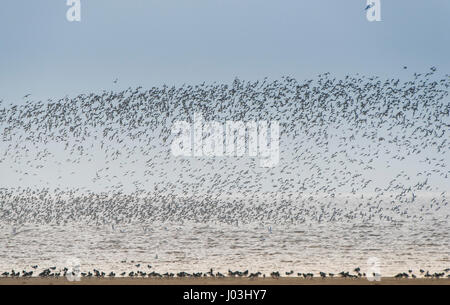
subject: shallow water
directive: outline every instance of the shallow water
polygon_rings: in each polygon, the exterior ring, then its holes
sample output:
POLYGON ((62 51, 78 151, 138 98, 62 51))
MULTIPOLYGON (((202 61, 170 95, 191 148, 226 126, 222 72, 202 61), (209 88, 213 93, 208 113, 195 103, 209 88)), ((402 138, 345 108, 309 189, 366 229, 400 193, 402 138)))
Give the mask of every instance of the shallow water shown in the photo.
POLYGON ((418 274, 419 268, 433 272, 450 267, 450 227, 447 221, 428 221, 393 224, 360 225, 336 223, 287 226, 263 226, 251 225, 235 226, 219 224, 176 224, 162 223, 144 227, 136 225, 100 226, 73 225, 68 226, 28 225, 16 229, 15 233, 10 225, 3 225, 0 229, 0 271, 21 270, 31 270, 31 265, 39 264, 39 269, 55 266, 60 270, 78 259, 82 271, 88 271, 94 268, 107 272, 137 271, 176 272, 205 272, 212 268, 216 271, 240 270, 259 271, 267 273, 277 270, 282 272, 294 270, 294 275, 298 272, 331 272, 350 271, 359 266, 363 272, 370 272, 372 264, 368 263, 369 257, 378 262, 382 276, 389 276, 412 269, 418 274))

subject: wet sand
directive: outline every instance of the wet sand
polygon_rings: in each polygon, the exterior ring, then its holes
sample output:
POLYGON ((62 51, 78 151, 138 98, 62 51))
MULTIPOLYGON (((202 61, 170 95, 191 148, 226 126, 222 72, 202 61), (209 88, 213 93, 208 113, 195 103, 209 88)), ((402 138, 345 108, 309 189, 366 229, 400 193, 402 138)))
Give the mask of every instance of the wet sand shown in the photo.
POLYGON ((0 285, 450 285, 450 278, 436 279, 427 279, 423 278, 413 279, 397 279, 390 277, 382 278, 381 281, 375 281, 371 282, 364 278, 358 279, 334 278, 320 279, 322 278, 308 279, 294 277, 276 278, 258 278, 254 279, 242 278, 165 278, 161 279, 155 278, 91 278, 89 279, 83 278, 79 281, 69 281, 65 278, 0 278, 0 285))

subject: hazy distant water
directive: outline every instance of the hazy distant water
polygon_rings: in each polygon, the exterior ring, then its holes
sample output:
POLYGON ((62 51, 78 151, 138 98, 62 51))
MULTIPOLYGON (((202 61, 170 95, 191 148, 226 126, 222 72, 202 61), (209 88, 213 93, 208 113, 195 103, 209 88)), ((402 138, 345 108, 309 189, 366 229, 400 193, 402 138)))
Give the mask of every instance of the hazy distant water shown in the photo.
POLYGON ((365 225, 336 223, 287 226, 257 226, 253 225, 237 226, 218 224, 155 224, 144 227, 139 225, 105 226, 69 225, 71 226, 30 225, 17 228, 14 235, 11 225, 3 225, 0 229, 0 271, 30 269, 30 266, 36 264, 43 268, 53 266, 63 268, 70 259, 77 258, 81 263, 81 269, 85 271, 96 269, 119 272, 136 270, 164 272, 192 272, 207 271, 211 268, 226 273, 228 269, 258 271, 268 273, 276 270, 302 272, 338 272, 344 270, 350 271, 359 265, 363 271, 367 270, 367 259, 374 256, 380 263, 382 275, 386 276, 412 269, 418 273, 419 268, 435 272, 450 267, 450 224, 446 221, 434 221, 410 222, 411 223, 365 225), (134 266, 138 263, 142 265, 138 268, 134 266), (147 268, 148 263, 152 268, 147 268))

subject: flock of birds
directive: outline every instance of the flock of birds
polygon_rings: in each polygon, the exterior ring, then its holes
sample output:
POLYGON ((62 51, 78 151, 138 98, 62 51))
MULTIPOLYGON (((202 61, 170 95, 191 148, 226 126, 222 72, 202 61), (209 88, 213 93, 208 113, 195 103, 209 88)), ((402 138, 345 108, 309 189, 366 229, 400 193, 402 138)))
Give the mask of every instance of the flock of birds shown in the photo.
POLYGON ((273 81, 244 82, 237 79, 230 85, 222 84, 152 88, 148 90, 129 88, 123 91, 84 94, 71 98, 35 102, 29 99, 23 104, 0 105, 0 165, 5 173, 0 190, 0 218, 2 222, 20 226, 25 223, 62 224, 78 221, 99 225, 110 225, 122 223, 152 223, 156 221, 238 223, 259 222, 295 224, 310 221, 318 222, 421 221, 428 217, 448 221, 449 214, 448 195, 450 132, 449 76, 436 78, 436 67, 425 73, 415 73, 409 81, 355 75, 339 79, 327 73, 303 82, 287 77, 273 81), (170 152, 171 129, 175 121, 185 120, 192 123, 194 113, 201 113, 206 121, 278 121, 280 125, 280 163, 275 168, 260 168, 256 159, 248 157, 224 158, 198 158, 174 157, 170 152))
MULTIPOLYGON (((211 268, 208 272, 197 272, 189 273, 184 271, 176 273, 167 272, 165 273, 160 273, 153 271, 144 271, 140 270, 134 271, 117 273, 113 271, 107 272, 95 269, 87 272, 74 271, 70 268, 65 267, 59 271, 55 266, 47 268, 36 274, 41 278, 58 278, 70 276, 84 278, 113 278, 117 277, 140 278, 204 278, 208 277, 213 278, 223 278, 227 277, 236 278, 247 278, 252 279, 261 277, 266 279, 266 275, 259 271, 252 274, 249 270, 241 271, 236 271, 228 270, 227 274, 216 272, 211 268)), ((431 273, 420 268, 420 275, 413 274, 413 270, 396 274, 394 278, 398 279, 403 278, 409 278, 413 279, 420 278, 437 279, 444 278, 450 278, 450 267, 440 272, 431 273)), ((336 274, 333 273, 319 272, 318 275, 321 279, 340 277, 340 278, 357 279, 365 278, 369 276, 377 277, 381 275, 374 273, 369 275, 361 271, 361 267, 356 267, 351 274, 349 271, 342 271, 336 274)), ((4 272, 0 275, 7 278, 31 278, 36 271, 39 265, 33 265, 31 271, 23 270, 21 272, 13 270, 10 272, 4 272)), ((315 274, 310 272, 307 273, 297 272, 297 278, 310 279, 314 278, 315 274)), ((279 271, 270 272, 270 278, 278 278, 283 277, 279 271)), ((295 276, 294 271, 285 272, 285 276, 295 276)), ((149 265, 146 267, 151 270, 152 266, 149 265)), ((140 268, 140 263, 135 266, 140 268)))
MULTIPOLYGON (((0 194, 0 224, 13 226, 12 236, 19 233, 16 228, 29 224, 62 225, 79 222, 91 225, 150 224, 162 222, 222 223, 232 225, 247 223, 289 224, 338 222, 345 223, 353 221, 358 223, 438 220, 448 226, 450 208, 448 204, 450 129, 449 75, 439 76, 436 68, 432 67, 428 72, 412 74, 407 80, 379 78, 375 76, 349 75, 339 78, 328 73, 300 82, 288 76, 272 81, 266 79, 249 83, 236 79, 230 84, 208 84, 154 87, 148 90, 139 87, 118 91, 106 91, 35 102, 29 93, 22 104, 0 104, 0 167, 3 173, 0 194), (278 121, 280 125, 280 163, 274 168, 259 168, 257 158, 241 157, 201 158, 174 157, 171 153, 172 127, 176 121, 192 122, 194 113, 201 113, 205 121, 278 121)), ((32 276, 32 270, 7 273, 3 276, 32 276)), ((56 273, 47 268, 38 275, 46 277, 64 274, 65 270, 56 273)), ((166 276, 138 271, 127 274, 131 276, 166 276)), ((256 277, 262 274, 232 273, 230 275, 256 277)), ((107 276, 103 272, 95 271, 84 276, 107 276)), ((181 276, 204 276, 208 273, 190 274, 181 276)), ((442 277, 442 272, 425 276, 442 277)), ((398 277, 409 277, 412 273, 403 273, 398 277)), ((341 276, 350 277, 345 271, 341 276)))

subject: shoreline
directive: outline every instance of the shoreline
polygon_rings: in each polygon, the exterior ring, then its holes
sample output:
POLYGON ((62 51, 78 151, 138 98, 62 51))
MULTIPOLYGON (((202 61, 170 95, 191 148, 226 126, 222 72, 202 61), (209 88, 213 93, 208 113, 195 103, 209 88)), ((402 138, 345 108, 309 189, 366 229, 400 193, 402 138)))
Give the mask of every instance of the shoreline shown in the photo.
POLYGON ((450 285, 450 278, 434 279, 419 278, 413 279, 399 279, 391 277, 381 278, 381 281, 370 281, 365 278, 350 279, 346 278, 327 278, 323 279, 319 278, 307 279, 297 277, 265 278, 213 278, 209 277, 205 278, 126 278, 81 278, 80 281, 68 281, 65 277, 55 278, 45 278, 33 277, 31 278, 0 278, 0 285, 450 285))

